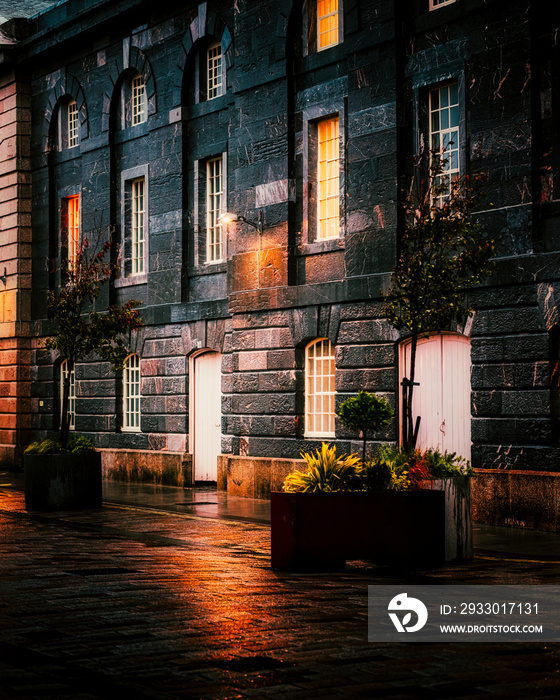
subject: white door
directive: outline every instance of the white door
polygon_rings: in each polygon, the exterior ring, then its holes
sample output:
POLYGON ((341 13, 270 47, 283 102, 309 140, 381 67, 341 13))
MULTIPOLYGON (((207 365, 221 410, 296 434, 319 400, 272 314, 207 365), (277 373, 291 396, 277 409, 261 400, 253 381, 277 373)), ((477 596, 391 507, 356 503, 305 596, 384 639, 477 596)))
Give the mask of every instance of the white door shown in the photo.
MULTIPOLYGON (((455 452, 466 459, 471 459, 471 422, 470 399, 471 392, 470 377, 471 366, 470 355, 470 341, 463 336, 442 334, 431 336, 419 341, 417 349, 415 380, 419 385, 414 387, 413 402, 413 425, 417 416, 421 416, 417 445, 419 449, 435 448, 442 452, 455 452)), ((401 346, 400 367, 400 380, 410 376, 410 340, 401 346)))
POLYGON ((216 352, 208 352, 198 356, 194 360, 194 420, 193 424, 194 434, 193 456, 195 481, 217 481, 217 457, 221 452, 221 354, 216 352))

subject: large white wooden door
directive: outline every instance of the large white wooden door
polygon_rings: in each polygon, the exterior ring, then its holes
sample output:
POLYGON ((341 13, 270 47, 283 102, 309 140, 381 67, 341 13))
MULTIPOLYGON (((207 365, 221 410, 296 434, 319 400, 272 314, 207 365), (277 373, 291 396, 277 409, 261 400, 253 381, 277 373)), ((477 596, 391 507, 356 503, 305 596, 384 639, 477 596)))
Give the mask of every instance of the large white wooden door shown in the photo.
MULTIPOLYGON (((435 448, 442 452, 454 452, 470 461, 471 453, 471 422, 470 399, 471 392, 470 375, 471 368, 470 353, 470 341, 463 336, 448 334, 430 336, 419 341, 417 349, 415 380, 419 385, 414 387, 413 404, 413 419, 415 424, 416 416, 421 416, 417 445, 419 449, 435 448)), ((400 367, 400 380, 410 376, 410 342, 406 342, 401 346, 400 367)))
POLYGON ((217 457, 221 452, 221 354, 216 352, 208 352, 197 356, 194 360, 194 440, 193 451, 195 481, 217 481, 217 457))

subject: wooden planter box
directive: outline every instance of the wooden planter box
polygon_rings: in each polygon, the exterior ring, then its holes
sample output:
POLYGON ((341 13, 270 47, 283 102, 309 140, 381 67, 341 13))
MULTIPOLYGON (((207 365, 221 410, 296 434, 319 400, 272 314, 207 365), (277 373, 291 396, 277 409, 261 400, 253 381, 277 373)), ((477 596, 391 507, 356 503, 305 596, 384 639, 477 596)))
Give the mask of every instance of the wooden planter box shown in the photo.
POLYGON ((97 452, 85 452, 77 454, 24 455, 25 508, 29 511, 47 511, 98 508, 102 506, 102 487, 101 454, 97 452))
MULTIPOLYGON (((469 494, 468 504, 449 504, 449 498, 457 498, 456 488, 433 488, 436 484, 431 482, 428 488, 412 491, 391 491, 343 493, 271 493, 271 566, 276 569, 305 570, 326 570, 343 567, 346 560, 364 559, 379 563, 412 566, 438 565, 448 561, 466 561, 472 558, 472 520, 470 516, 470 485, 467 478, 462 484, 469 494), (457 530, 467 534, 470 543, 457 542, 457 530)), ((464 496, 459 487, 459 499, 464 496)))

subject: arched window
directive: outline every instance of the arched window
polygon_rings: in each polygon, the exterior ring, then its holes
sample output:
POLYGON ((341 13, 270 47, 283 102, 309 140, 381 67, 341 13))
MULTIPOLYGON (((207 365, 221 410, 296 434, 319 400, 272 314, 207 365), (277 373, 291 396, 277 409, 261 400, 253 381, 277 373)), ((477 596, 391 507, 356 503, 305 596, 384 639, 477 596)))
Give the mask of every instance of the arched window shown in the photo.
POLYGON ((130 431, 140 431, 140 401, 141 397, 140 388, 140 360, 139 356, 135 354, 131 354, 126 359, 124 364, 123 373, 123 430, 130 431))
MULTIPOLYGON (((70 381, 67 412, 68 418, 68 422, 70 430, 75 430, 75 425, 76 414, 75 407, 76 401, 75 378, 75 372, 73 368, 70 377, 70 381)), ((59 386, 60 408, 60 420, 62 421, 64 386, 68 373, 68 361, 64 360, 60 366, 59 386)))
POLYGON ((311 342, 307 345, 305 353, 305 435, 311 437, 335 437, 335 356, 334 347, 328 339, 322 338, 311 342))

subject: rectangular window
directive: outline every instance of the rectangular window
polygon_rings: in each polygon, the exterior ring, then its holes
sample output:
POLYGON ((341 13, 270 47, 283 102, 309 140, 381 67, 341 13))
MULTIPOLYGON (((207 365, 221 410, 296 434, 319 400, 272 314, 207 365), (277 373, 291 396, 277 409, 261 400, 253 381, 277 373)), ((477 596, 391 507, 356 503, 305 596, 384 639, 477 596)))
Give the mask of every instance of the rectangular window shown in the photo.
POLYGON ((339 118, 335 117, 318 122, 317 129, 317 188, 318 192, 317 199, 317 240, 324 240, 339 237, 340 211, 339 144, 339 118))
POLYGON ((132 118, 131 122, 133 127, 134 126, 147 121, 147 110, 145 85, 141 76, 137 76, 132 79, 132 118))
MULTIPOLYGON (((429 106, 430 118, 430 148, 433 156, 439 153, 442 163, 443 173, 435 183, 438 188, 441 184, 448 189, 452 182, 458 179, 460 175, 459 152, 460 145, 459 124, 458 82, 454 82, 434 89, 430 91, 430 102, 429 106)), ((441 206, 449 196, 444 192, 433 202, 437 206, 441 206)))
POLYGON ((79 146, 78 125, 78 113, 76 101, 71 101, 68 105, 68 148, 73 148, 79 146))
POLYGON ((317 50, 323 50, 339 43, 339 39, 338 0, 318 0, 317 5, 317 50))
POLYGON ((62 199, 61 215, 62 225, 62 245, 66 247, 66 257, 69 270, 74 268, 80 248, 80 198, 78 194, 62 199))
POLYGON ((223 94, 222 75, 222 51, 221 44, 217 43, 208 48, 207 61, 207 99, 210 100, 218 97, 223 94))
POLYGON ((140 359, 138 355, 130 355, 125 362, 123 372, 123 430, 132 431, 140 431, 140 407, 141 391, 140 359))
POLYGON ((206 222, 207 235, 206 239, 207 243, 206 262, 211 263, 222 261, 222 227, 218 220, 219 216, 223 213, 222 206, 223 195, 222 182, 222 157, 218 157, 207 162, 206 190, 207 191, 206 222))
POLYGON ((143 274, 145 271, 145 257, 144 253, 145 241, 145 183, 144 178, 132 181, 131 186, 131 236, 132 258, 132 275, 143 274))

